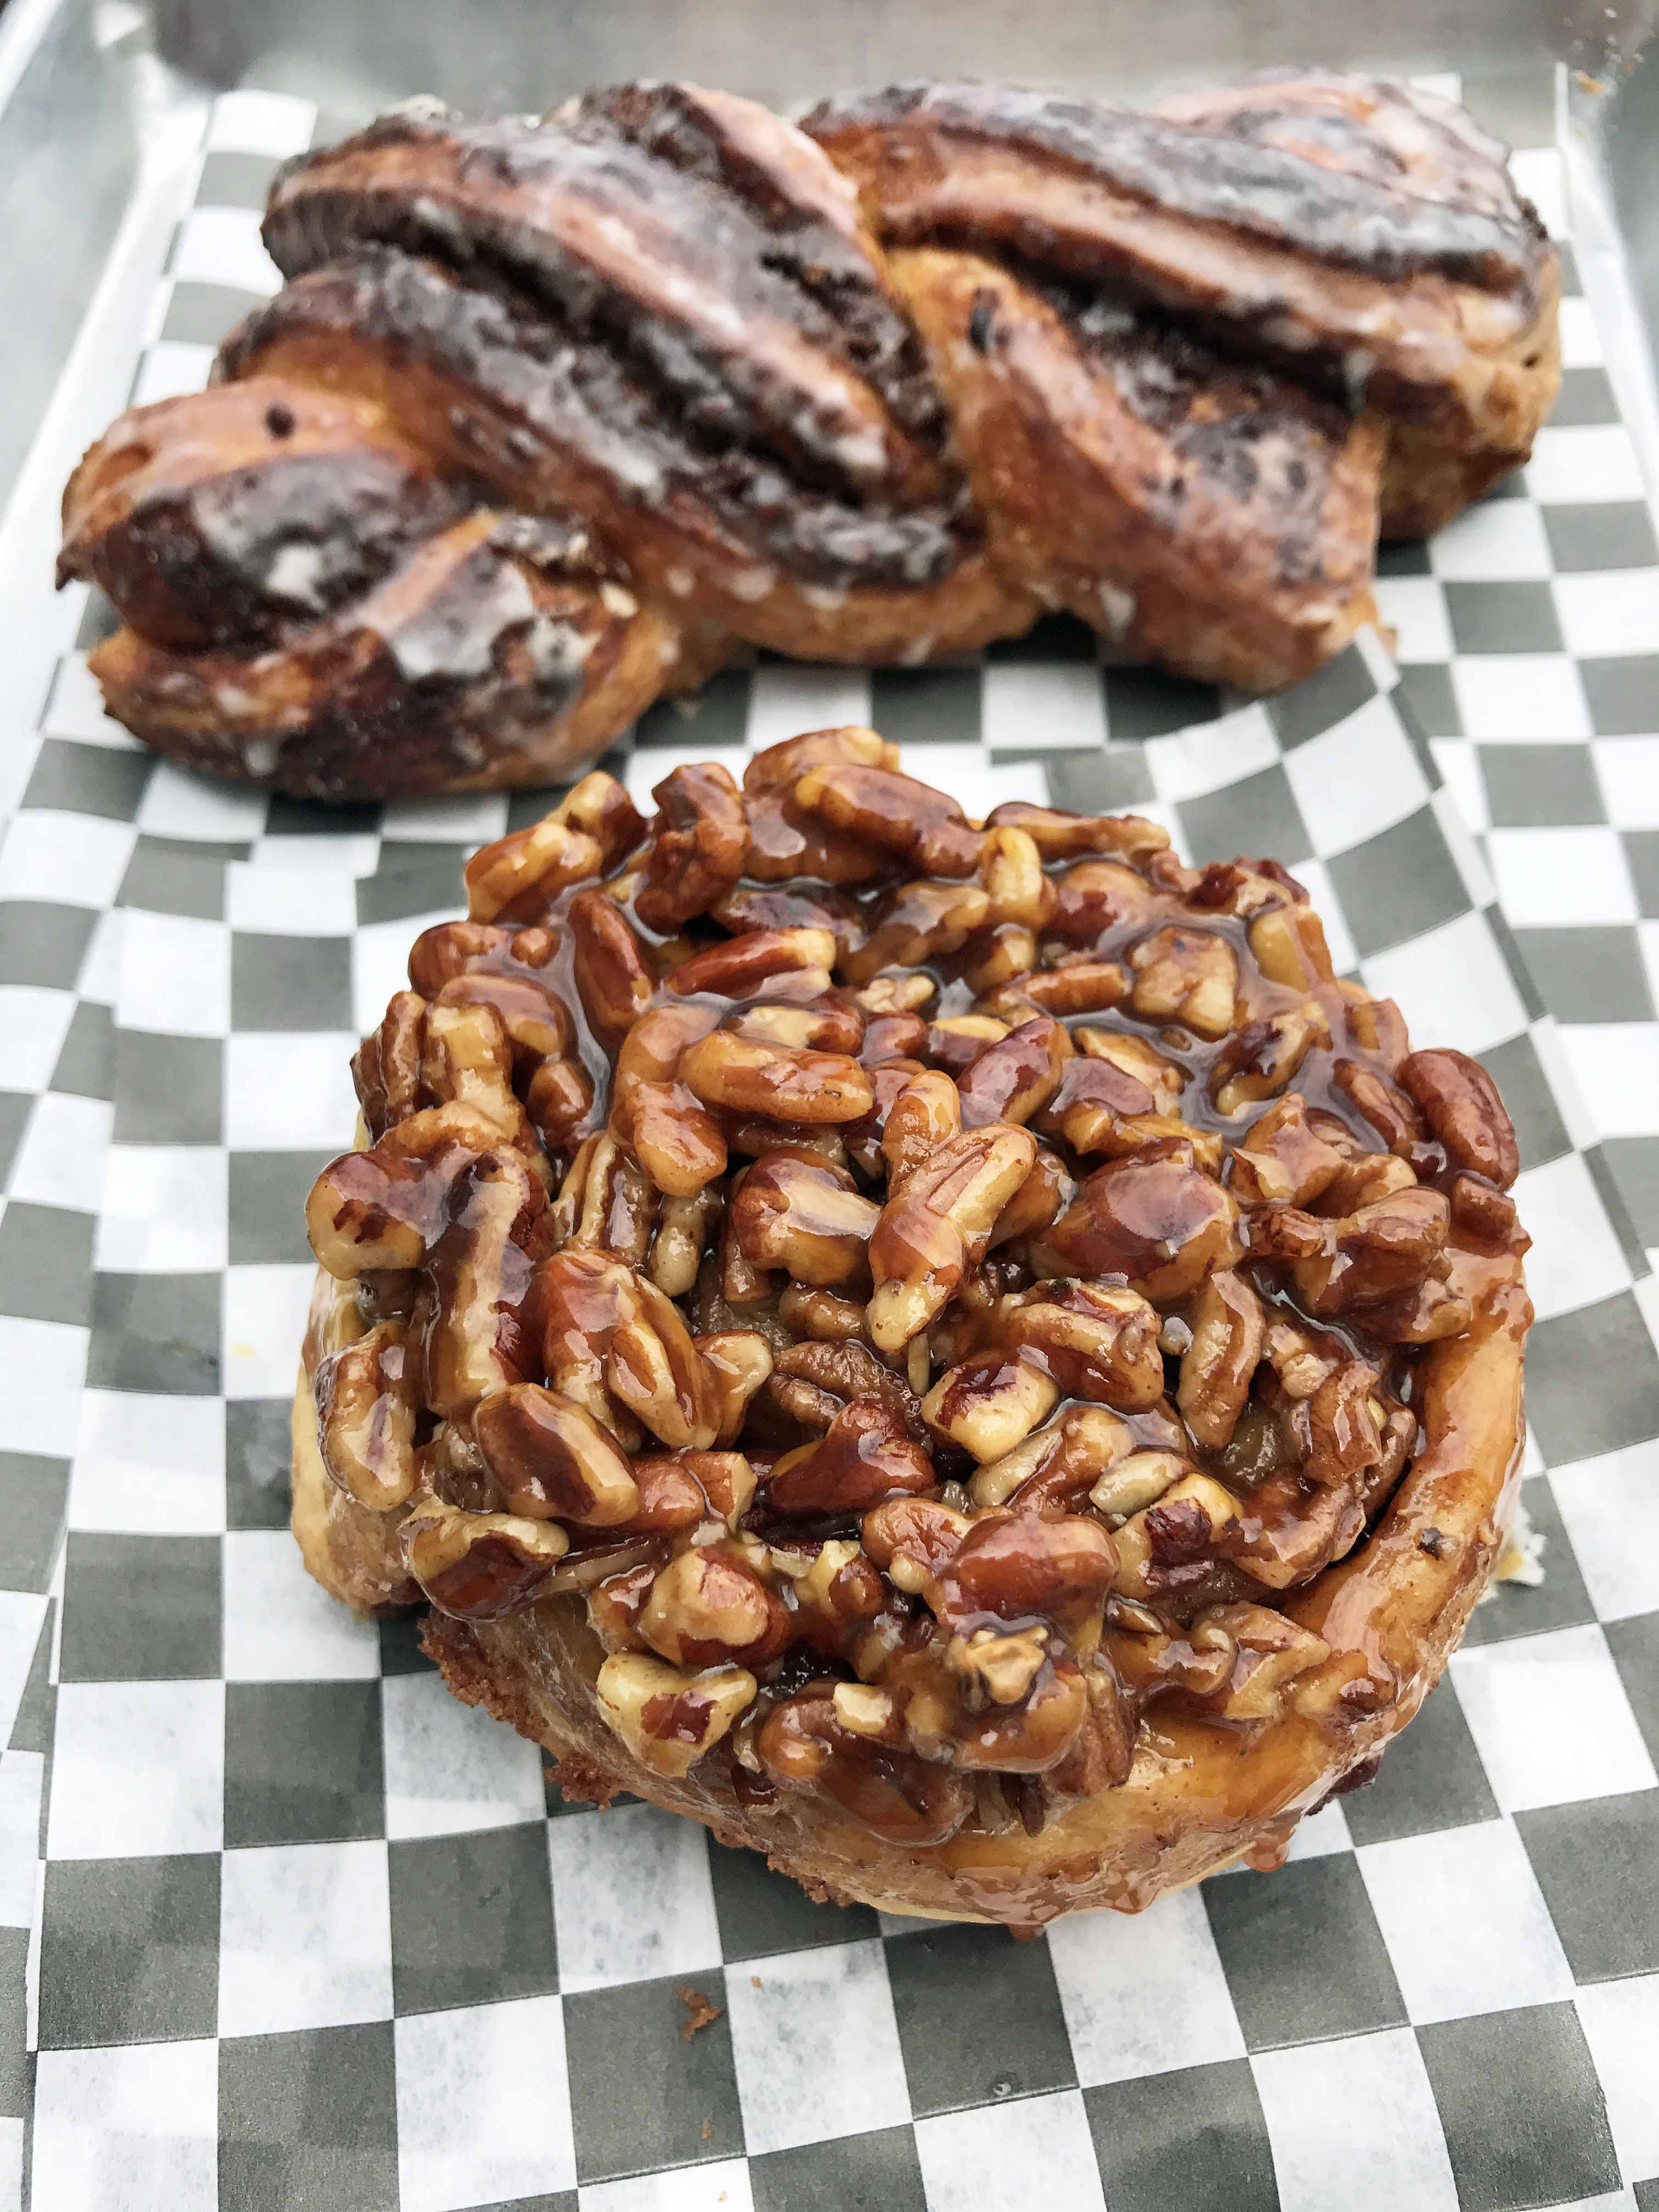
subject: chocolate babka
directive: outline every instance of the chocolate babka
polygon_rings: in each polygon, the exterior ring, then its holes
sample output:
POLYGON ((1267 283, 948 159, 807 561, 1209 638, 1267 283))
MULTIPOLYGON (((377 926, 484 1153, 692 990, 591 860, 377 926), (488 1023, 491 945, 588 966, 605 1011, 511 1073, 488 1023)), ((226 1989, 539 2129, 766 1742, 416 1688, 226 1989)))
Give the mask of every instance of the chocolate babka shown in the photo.
POLYGON ((1096 100, 976 85, 905 86, 821 106, 799 128, 741 99, 674 84, 592 92, 544 118, 470 122, 422 102, 289 165, 272 189, 263 234, 287 284, 224 341, 210 391, 130 412, 93 448, 67 487, 60 576, 95 579, 125 623, 93 662, 113 714, 191 764, 319 796, 514 787, 573 774, 664 690, 690 687, 742 645, 816 659, 915 663, 1021 632, 1045 609, 1071 609, 1122 651, 1203 678, 1270 690, 1308 674, 1370 619, 1376 535, 1431 530, 1527 453, 1557 382, 1557 256, 1492 140, 1461 109, 1410 88, 1351 77, 1277 75, 1135 114, 1096 100))

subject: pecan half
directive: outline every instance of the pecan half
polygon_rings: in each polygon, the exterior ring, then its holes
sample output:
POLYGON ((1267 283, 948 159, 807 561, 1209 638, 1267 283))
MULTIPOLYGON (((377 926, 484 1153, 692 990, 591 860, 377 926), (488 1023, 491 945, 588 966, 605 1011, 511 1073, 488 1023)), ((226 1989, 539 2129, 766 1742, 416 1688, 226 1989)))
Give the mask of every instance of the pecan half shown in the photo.
POLYGON ((665 933, 714 905, 741 877, 750 836, 742 800, 729 773, 715 763, 678 768, 653 790, 661 815, 647 860, 644 879, 635 902, 635 911, 647 928, 665 933))
POLYGON ((1398 1081, 1413 1099, 1454 1164, 1506 1190, 1519 1173, 1519 1152, 1514 1128, 1490 1074, 1479 1062, 1455 1050, 1436 1049, 1416 1052, 1403 1060, 1397 1070, 1398 1081))

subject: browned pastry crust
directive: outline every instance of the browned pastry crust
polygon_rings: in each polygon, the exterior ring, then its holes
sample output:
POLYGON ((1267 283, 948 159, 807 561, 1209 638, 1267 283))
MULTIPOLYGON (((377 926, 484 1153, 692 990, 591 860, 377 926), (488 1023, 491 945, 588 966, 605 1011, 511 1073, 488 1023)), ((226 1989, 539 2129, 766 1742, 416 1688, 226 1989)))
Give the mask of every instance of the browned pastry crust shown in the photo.
POLYGON ((1239 365, 1118 305, 1066 313, 1002 265, 970 254, 926 249, 896 251, 892 264, 949 398, 999 566, 1048 602, 1061 604, 1120 645, 1201 678, 1268 690, 1305 677, 1376 616, 1371 582, 1385 427, 1259 368, 1239 365))
MULTIPOLYGON (((1442 526, 1503 475, 1525 461, 1559 386, 1559 260, 1532 208, 1517 194, 1506 167, 1507 149, 1458 105, 1401 83, 1283 70, 1163 103, 1158 112, 1205 132, 1219 131, 1374 185, 1383 192, 1492 220, 1503 243, 1478 277, 1452 258, 1433 292, 1425 284, 1412 319, 1389 331, 1387 349, 1363 369, 1364 400, 1389 416, 1390 437, 1382 505, 1382 534, 1387 538, 1425 537, 1442 526)), ((1342 369, 1349 390, 1372 343, 1362 328, 1342 369)))
POLYGON ((757 757, 740 793, 717 769, 676 770, 648 828, 604 775, 468 866, 471 919, 427 932, 410 953, 410 982, 353 1063, 366 1126, 313 1191, 307 1221, 322 1266, 295 1406, 295 1531, 313 1575, 360 1608, 428 1601, 424 1641, 452 1689, 550 1748, 569 1796, 635 1792, 758 1850, 819 1896, 1029 1929, 1086 1905, 1131 1910, 1236 1860, 1276 1864, 1300 1815, 1368 1773, 1442 1671, 1501 1549, 1519 1467, 1524 1294, 1513 1132, 1486 1073, 1455 1052, 1413 1052, 1396 1009, 1335 978, 1304 892, 1271 862, 1182 868, 1152 823, 1005 806, 982 828, 902 775, 872 732, 821 732, 757 757))
POLYGON ((386 797, 549 783, 580 769, 665 690, 695 687, 727 655, 728 641, 641 605, 596 567, 586 529, 568 517, 513 515, 480 503, 458 478, 446 479, 363 398, 327 396, 288 381, 256 378, 129 412, 87 456, 66 489, 60 576, 95 580, 127 616, 127 624, 94 649, 90 667, 128 728, 191 768, 264 782, 308 799, 386 797))
POLYGON ((230 365, 378 384, 412 431, 525 507, 573 506, 647 591, 777 651, 854 661, 902 656, 924 632, 951 651, 1026 626, 1032 611, 984 568, 981 527, 946 447, 947 420, 848 184, 803 134, 752 103, 690 87, 622 87, 571 103, 545 126, 515 119, 474 125, 404 113, 295 167, 274 190, 264 230, 272 257, 289 278, 344 264, 348 304, 305 295, 254 318, 229 349, 230 365))
POLYGON ((1498 476, 1525 459, 1559 381, 1559 261, 1537 216, 1508 178, 1504 148, 1455 106, 1401 83, 1286 70, 1172 100, 1145 116, 1085 100, 976 85, 909 85, 823 106, 803 125, 860 184, 891 244, 957 243, 1030 261, 1092 295, 1103 285, 1208 330, 1219 343, 1398 423, 1405 448, 1386 485, 1382 526, 1391 535, 1437 528, 1498 476))
POLYGON ((969 84, 909 85, 825 104, 798 129, 745 100, 679 84, 592 92, 544 118, 472 122, 418 103, 286 168, 271 192, 264 236, 288 283, 225 340, 215 374, 228 390, 136 411, 94 448, 68 489, 61 574, 99 580, 129 625, 95 664, 112 713, 193 764, 336 796, 542 782, 595 753, 659 691, 699 680, 735 641, 811 659, 906 663, 977 648, 1065 606, 1127 653, 1203 678, 1268 691, 1300 679, 1370 620, 1376 537, 1435 527, 1526 454, 1558 380, 1556 255, 1490 138, 1446 102, 1359 78, 1290 74, 1131 113, 1092 100, 969 84), (423 592, 441 600, 446 665, 410 679, 397 636, 423 592))

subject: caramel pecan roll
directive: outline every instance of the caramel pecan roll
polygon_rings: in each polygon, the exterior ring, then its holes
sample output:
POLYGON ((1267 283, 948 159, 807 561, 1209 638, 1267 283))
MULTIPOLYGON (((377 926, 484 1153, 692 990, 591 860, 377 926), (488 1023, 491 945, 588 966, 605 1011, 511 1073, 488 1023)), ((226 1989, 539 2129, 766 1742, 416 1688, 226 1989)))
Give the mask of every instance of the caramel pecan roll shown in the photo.
POLYGON ((546 1745, 571 1796, 633 1790, 766 1852, 819 1893, 1030 1927, 1078 1905, 1133 1906, 1240 1856, 1271 1861, 1298 1814, 1371 1764, 1439 1673, 1499 1552, 1518 1457, 1524 1293, 1514 1133, 1489 1075, 1455 1050, 1413 1051, 1398 1009, 1337 978, 1303 887, 1271 861, 1184 867, 1154 823, 1009 805, 982 823, 904 774, 873 732, 817 731, 761 754, 739 787, 718 767, 674 769, 648 822, 603 772, 468 864, 469 915, 416 940, 409 979, 354 1060, 362 1140, 318 1178, 306 1218, 322 1273, 295 1412, 295 1531, 313 1575, 358 1607, 426 1606, 425 1641, 451 1686, 546 1745), (835 889, 775 867, 781 829, 849 838, 866 863, 835 889))

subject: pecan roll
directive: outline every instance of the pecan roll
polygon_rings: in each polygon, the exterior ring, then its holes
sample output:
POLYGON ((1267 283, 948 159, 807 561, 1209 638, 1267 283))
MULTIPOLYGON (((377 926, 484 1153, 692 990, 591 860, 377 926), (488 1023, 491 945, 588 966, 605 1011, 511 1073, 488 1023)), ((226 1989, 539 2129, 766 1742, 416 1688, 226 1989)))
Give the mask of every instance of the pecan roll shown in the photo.
POLYGON ((648 823, 603 773, 469 864, 470 916, 422 935, 403 991, 355 1058, 362 1141, 323 1171, 306 1210, 321 1276, 295 1415, 295 1531, 313 1575, 356 1606, 426 1605, 425 1642, 452 1688, 546 1745, 571 1796, 633 1790, 766 1852, 819 1893, 1030 1928, 1075 1906, 1138 1906, 1240 1856, 1271 1859, 1298 1814, 1375 1759, 1442 1669, 1499 1552, 1520 1449, 1520 1358, 1528 1322, 1512 1127, 1486 1072, 1455 1051, 1412 1052, 1398 1009, 1337 978, 1302 887, 1271 861, 1186 868, 1153 823, 1009 805, 983 823, 897 771, 873 732, 844 728, 772 748, 737 786, 719 769, 674 771, 648 823), (883 934, 965 891, 1028 917, 1030 957, 982 988, 972 933, 883 934), (854 832, 881 857, 860 884, 778 877, 770 836, 781 799, 800 823, 854 832), (577 1118, 538 1108, 575 1070, 583 1085, 577 1118))

